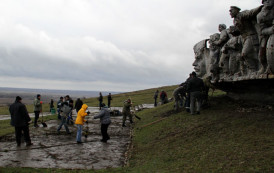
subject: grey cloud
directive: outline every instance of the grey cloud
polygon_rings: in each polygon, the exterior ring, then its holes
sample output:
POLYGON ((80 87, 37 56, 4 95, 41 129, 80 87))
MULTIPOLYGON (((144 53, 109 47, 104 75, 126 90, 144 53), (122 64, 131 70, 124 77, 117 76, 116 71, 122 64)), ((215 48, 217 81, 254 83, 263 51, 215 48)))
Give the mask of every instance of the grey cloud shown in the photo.
POLYGON ((261 3, 254 0, 233 0, 229 1, 225 0, 198 0, 186 1, 178 0, 170 1, 164 0, 154 1, 150 0, 114 1, 103 0, 99 1, 73 0, 61 1, 28 1, 18 2, 9 1, 0 8, 0 24, 0 72, 2 76, 50 80, 80 82, 84 81, 96 84, 105 82, 114 85, 119 88, 116 84, 126 85, 128 89, 138 86, 158 86, 176 84, 183 82, 192 70, 192 63, 194 59, 193 45, 199 41, 218 31, 218 23, 225 23, 228 27, 232 22, 228 10, 230 5, 237 5, 249 9, 261 3), (16 14, 11 11, 15 10, 16 14))

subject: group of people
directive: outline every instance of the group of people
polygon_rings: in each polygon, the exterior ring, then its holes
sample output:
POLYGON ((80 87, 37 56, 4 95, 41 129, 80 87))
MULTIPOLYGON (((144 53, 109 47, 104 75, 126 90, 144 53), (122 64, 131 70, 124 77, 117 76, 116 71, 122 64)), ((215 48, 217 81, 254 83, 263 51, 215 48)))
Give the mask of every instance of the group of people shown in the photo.
POLYGON ((183 100, 185 100, 185 104, 184 105, 186 109, 186 111, 191 113, 192 115, 195 114, 200 114, 201 107, 202 105, 205 107, 209 106, 208 95, 209 89, 211 88, 214 92, 215 88, 211 83, 211 77, 209 77, 202 79, 198 78, 195 72, 193 72, 189 74, 189 78, 176 89, 174 91, 173 95, 175 98, 175 106, 177 111, 178 109, 178 103, 176 102, 180 101, 182 105, 183 100), (195 103, 197 103, 196 111, 194 110, 195 108, 195 103))
MULTIPOLYGON (((60 134, 60 129, 64 126, 67 134, 71 134, 71 133, 68 127, 69 122, 72 120, 72 110, 75 108, 77 115, 75 122, 74 122, 77 128, 76 140, 77 144, 82 144, 82 139, 81 141, 83 128, 84 123, 88 123, 85 117, 91 113, 88 110, 88 105, 83 103, 83 102, 79 97, 75 103, 75 106, 73 106, 73 101, 68 94, 66 97, 60 97, 60 99, 57 103, 58 119, 60 119, 60 123, 57 129, 57 133, 60 134)), ((17 96, 15 102, 11 105, 9 109, 11 117, 11 125, 15 127, 15 130, 17 146, 21 146, 21 139, 22 133, 27 146, 33 145, 30 138, 29 131, 29 126, 32 122, 27 110, 26 106, 22 102, 22 98, 19 96, 17 96)), ((102 142, 107 142, 110 138, 107 131, 110 124, 111 123, 109 106, 112 99, 111 97, 111 93, 109 93, 108 98, 108 107, 102 102, 100 104, 100 112, 92 118, 96 119, 100 119, 101 125, 102 142)), ((41 95, 37 93, 37 95, 33 102, 35 118, 34 119, 34 127, 39 127, 38 123, 39 115, 42 111, 42 106, 43 102, 41 100, 41 95)), ((122 111, 123 117, 123 127, 125 127, 125 122, 127 117, 129 117, 130 123, 133 123, 132 119, 132 115, 130 111, 132 104, 131 100, 129 99, 124 102, 123 113, 122 111)), ((99 98, 99 102, 103 100, 102 98, 99 98)))
MULTIPOLYGON (((100 111, 103 106, 103 97, 101 92, 100 91, 98 99, 99 103, 99 110, 100 108, 100 111)), ((108 101, 108 106, 110 109, 112 97, 110 92, 107 97, 108 101)))
POLYGON ((157 107, 158 103, 157 102, 158 94, 159 96, 160 97, 161 105, 168 103, 168 98, 167 94, 163 89, 160 94, 161 95, 159 95, 159 91, 160 90, 156 90, 156 92, 154 94, 154 106, 157 107))

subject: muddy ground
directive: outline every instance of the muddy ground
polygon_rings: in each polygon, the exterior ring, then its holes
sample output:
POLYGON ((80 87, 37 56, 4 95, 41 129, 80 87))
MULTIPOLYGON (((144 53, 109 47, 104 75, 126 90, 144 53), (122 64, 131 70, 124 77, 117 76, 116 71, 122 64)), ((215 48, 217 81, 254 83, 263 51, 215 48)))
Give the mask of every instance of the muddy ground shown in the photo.
POLYGON ((30 131, 31 139, 34 145, 29 147, 22 145, 20 147, 16 147, 15 136, 13 135, 3 137, 0 141, 0 159, 1 157, 0 167, 21 167, 44 168, 54 168, 77 169, 98 169, 114 167, 120 167, 124 165, 125 157, 126 152, 131 140, 130 133, 130 126, 128 123, 126 127, 122 127, 122 116, 111 117, 112 122, 108 131, 111 139, 106 143, 102 143, 101 140, 100 123, 98 119, 95 120, 92 118, 96 111, 89 108, 92 113, 88 118, 89 123, 84 125, 83 133, 88 128, 89 132, 87 138, 82 137, 83 144, 76 144, 76 133, 77 129, 75 125, 70 125, 69 128, 72 133, 71 135, 66 134, 64 127, 61 130, 60 134, 57 133, 57 129, 59 122, 58 120, 53 120, 46 122, 49 127, 43 127, 41 124, 39 128, 30 127, 30 131))

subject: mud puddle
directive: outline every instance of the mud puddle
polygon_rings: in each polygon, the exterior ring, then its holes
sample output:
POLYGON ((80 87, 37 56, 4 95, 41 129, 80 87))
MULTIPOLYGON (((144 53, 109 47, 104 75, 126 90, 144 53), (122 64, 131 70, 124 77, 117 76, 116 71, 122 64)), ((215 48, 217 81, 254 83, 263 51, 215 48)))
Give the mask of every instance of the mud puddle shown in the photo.
POLYGON ((82 137, 83 144, 76 144, 76 133, 77 129, 75 125, 69 125, 69 128, 72 133, 71 135, 67 135, 63 126, 59 135, 57 132, 59 121, 55 120, 47 121, 48 127, 43 128, 41 124, 39 128, 30 127, 30 133, 33 146, 27 147, 22 143, 21 147, 16 147, 15 136, 11 135, 1 139, 0 142, 0 159, 1 157, 0 167, 21 167, 44 168, 54 168, 77 169, 98 169, 120 167, 124 165, 125 157, 125 153, 130 142, 130 126, 128 123, 126 127, 122 127, 122 116, 111 117, 112 122, 108 131, 111 139, 107 143, 103 143, 99 140, 101 139, 100 124, 99 120, 94 120, 93 116, 96 111, 90 107, 89 110, 93 113, 87 118, 89 123, 84 125, 83 132, 84 132, 88 129, 88 138, 82 137))

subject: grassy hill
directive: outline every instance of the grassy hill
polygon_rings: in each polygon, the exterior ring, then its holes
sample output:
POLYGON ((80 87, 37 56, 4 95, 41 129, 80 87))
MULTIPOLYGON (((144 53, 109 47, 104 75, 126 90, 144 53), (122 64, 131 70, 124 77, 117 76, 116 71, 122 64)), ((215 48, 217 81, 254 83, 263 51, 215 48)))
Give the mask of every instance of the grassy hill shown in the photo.
MULTIPOLYGON (((30 168, 20 169, 24 172, 223 172, 273 172, 274 168, 274 114, 271 106, 255 106, 233 101, 226 97, 225 93, 218 91, 210 99, 211 107, 207 109, 202 110, 200 115, 191 115, 185 111, 175 112, 173 109, 173 103, 166 104, 153 109, 144 110, 138 113, 138 116, 142 117, 141 121, 135 120, 135 125, 133 131, 133 137, 131 153, 131 157, 127 165, 123 168, 100 170, 95 171, 89 170, 70 170, 48 169, 32 169, 30 168)), ((135 104, 148 103, 153 103, 153 94, 156 89, 147 90, 132 92, 113 96, 113 106, 121 106, 124 100, 130 96, 135 104)), ((97 106, 98 102, 96 98, 84 100, 90 106, 97 106)), ((158 89, 168 91, 168 96, 171 97, 172 90, 177 86, 171 86, 158 89)), ((0 172, 15 172, 19 169, 13 168, 0 169, 0 172)))

